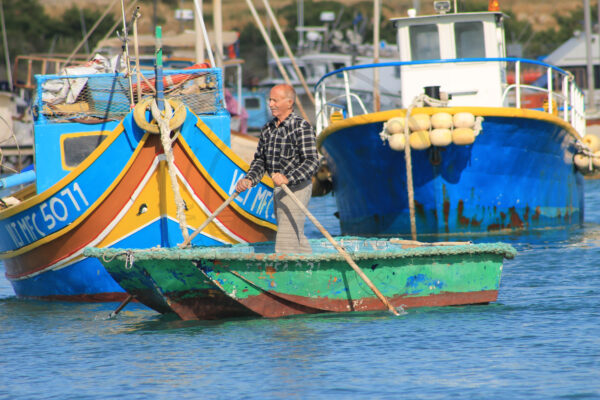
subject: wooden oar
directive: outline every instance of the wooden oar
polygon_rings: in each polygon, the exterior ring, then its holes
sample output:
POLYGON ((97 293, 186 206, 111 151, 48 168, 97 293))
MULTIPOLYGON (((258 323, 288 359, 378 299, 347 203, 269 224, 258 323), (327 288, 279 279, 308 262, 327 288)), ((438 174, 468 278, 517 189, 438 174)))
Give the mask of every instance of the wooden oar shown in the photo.
POLYGON ((204 223, 200 226, 182 243, 177 246, 183 248, 187 247, 191 243, 192 239, 200 233, 222 210, 228 206, 231 201, 235 199, 240 193, 236 191, 222 204, 210 215, 208 219, 204 221, 204 223))
POLYGON ((297 205, 328 240, 342 255, 348 263, 370 288, 381 301, 389 310, 391 312, 397 316, 399 315, 398 311, 394 308, 353 260, 350 256, 337 242, 304 205, 294 194, 285 183, 280 186, 286 193, 297 205))

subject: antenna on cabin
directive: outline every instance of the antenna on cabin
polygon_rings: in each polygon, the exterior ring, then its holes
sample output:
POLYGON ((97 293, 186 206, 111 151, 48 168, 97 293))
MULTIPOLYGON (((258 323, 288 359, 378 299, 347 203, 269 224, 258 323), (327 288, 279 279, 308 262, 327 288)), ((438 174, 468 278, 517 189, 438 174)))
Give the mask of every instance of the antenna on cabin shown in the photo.
POLYGON ((451 6, 450 1, 446 0, 444 1, 434 1, 434 9, 440 14, 445 14, 450 10, 451 6))

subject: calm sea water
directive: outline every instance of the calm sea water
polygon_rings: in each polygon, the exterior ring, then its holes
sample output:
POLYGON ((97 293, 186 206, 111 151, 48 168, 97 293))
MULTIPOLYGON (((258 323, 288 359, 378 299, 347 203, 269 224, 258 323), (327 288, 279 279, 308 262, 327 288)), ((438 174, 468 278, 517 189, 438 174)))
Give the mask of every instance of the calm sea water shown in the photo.
MULTIPOLYGON (((304 316, 274 320, 242 319, 206 322, 184 322, 169 316, 162 316, 138 304, 131 304, 114 320, 105 319, 118 304, 91 304, 49 303, 16 299, 0 264, 0 399, 13 399, 407 399, 600 399, 600 181, 586 182, 586 225, 582 228, 548 232, 533 236, 502 236, 497 239, 512 243, 520 252, 514 260, 506 260, 498 302, 489 305, 408 310, 406 314, 397 318, 386 312, 357 314, 304 316)), ((310 209, 333 234, 339 233, 333 197, 312 199, 310 209)), ((320 236, 313 227, 309 236, 320 236)))

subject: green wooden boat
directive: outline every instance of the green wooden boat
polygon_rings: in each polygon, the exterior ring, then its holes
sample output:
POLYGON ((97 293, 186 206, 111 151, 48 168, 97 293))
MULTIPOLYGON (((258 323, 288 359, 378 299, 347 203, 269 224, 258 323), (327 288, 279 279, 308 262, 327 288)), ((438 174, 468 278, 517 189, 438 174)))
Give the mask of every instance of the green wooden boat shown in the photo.
MULTIPOLYGON (((313 254, 274 255, 272 242, 186 249, 172 248, 133 249, 87 248, 83 254, 90 257, 97 257, 116 281, 140 302, 161 313, 177 313, 183 320, 225 318, 243 316, 280 317, 299 314, 385 310, 386 306, 380 300, 328 241, 311 239, 313 254)), ((398 308, 476 304, 485 304, 496 300, 500 284, 503 260, 513 258, 517 253, 512 246, 503 243, 483 244, 431 244, 393 239, 346 238, 337 240, 393 307, 398 308)))

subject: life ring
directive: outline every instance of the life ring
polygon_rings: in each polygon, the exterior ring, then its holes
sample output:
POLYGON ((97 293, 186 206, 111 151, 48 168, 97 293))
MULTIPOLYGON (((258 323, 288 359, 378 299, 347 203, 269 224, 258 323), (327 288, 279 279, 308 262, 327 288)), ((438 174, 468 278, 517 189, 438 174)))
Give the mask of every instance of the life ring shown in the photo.
MULTIPOLYGON (((150 123, 146 119, 146 111, 149 110, 154 98, 150 97, 139 102, 134 108, 133 114, 134 120, 138 127, 147 132, 157 134, 161 132, 157 122, 153 119, 150 123)), ((171 99, 166 99, 166 100, 174 110, 174 114, 169 123, 169 129, 172 131, 180 127, 186 119, 186 107, 179 101, 171 99)))

